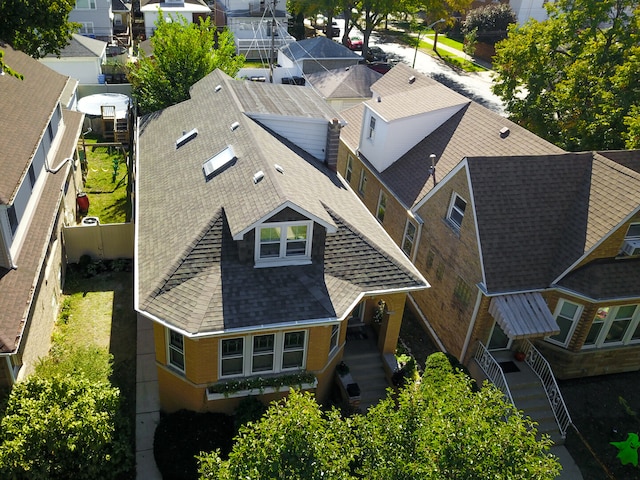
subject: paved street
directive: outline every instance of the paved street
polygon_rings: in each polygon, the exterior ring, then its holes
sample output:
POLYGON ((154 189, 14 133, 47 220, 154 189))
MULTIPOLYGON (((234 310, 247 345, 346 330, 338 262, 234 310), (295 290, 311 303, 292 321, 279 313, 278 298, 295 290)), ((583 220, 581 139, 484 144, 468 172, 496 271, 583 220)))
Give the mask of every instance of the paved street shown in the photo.
MULTIPOLYGON (((457 72, 443 62, 427 54, 418 51, 416 56, 415 48, 397 43, 385 41, 380 35, 373 33, 369 44, 379 46, 388 53, 394 54, 402 58, 407 64, 413 65, 415 55, 415 69, 434 78, 452 89, 498 113, 506 116, 501 100, 491 92, 491 71, 475 72, 457 72)), ((334 19, 340 30, 340 36, 335 39, 341 39, 344 29, 344 19, 334 19)), ((464 56, 461 52, 452 50, 438 43, 438 49, 448 50, 456 54, 464 56)), ((354 29, 350 34, 358 36, 358 31, 354 29)), ((423 37, 424 42, 430 40, 423 37)))

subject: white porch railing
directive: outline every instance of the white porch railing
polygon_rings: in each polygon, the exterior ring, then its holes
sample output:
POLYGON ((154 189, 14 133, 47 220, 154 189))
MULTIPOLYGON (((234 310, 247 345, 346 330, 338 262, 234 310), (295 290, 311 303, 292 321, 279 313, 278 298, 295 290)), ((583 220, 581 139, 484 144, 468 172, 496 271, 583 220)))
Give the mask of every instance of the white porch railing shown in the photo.
POLYGON ((497 388, 501 390, 511 405, 515 405, 504 374, 499 364, 487 349, 481 342, 478 342, 478 346, 474 355, 476 361, 487 377, 497 388))
POLYGON ((525 354, 525 361, 537 375, 541 381, 553 412, 561 434, 564 439, 566 437, 567 429, 573 423, 558 386, 554 375, 549 364, 542 354, 526 339, 521 346, 525 354))

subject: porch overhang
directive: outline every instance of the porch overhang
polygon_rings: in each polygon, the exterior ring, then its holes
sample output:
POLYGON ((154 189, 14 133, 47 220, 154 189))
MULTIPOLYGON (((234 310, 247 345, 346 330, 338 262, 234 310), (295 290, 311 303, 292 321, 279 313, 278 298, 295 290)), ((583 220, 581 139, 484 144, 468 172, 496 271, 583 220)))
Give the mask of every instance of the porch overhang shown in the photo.
POLYGON ((560 332, 560 328, 540 293, 520 293, 522 294, 504 295, 493 297, 490 304, 489 311, 508 337, 513 340, 554 335, 560 332))

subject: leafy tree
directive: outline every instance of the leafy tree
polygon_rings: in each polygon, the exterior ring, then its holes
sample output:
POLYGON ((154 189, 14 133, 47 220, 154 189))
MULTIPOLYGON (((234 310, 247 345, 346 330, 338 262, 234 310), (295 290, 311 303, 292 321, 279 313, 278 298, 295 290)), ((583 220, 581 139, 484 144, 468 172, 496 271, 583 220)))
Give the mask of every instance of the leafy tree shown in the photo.
POLYGON ((459 371, 455 372, 444 354, 436 353, 428 358, 422 380, 410 384, 402 390, 396 399, 388 398, 369 410, 366 416, 359 419, 356 424, 361 454, 360 476, 373 480, 394 478, 399 480, 457 478, 468 480, 499 479, 555 479, 560 470, 557 459, 547 454, 551 441, 547 438, 537 441, 535 428, 531 421, 506 403, 501 392, 491 385, 474 392, 469 378, 459 371))
POLYGON ((470 11, 464 20, 462 30, 464 34, 469 34, 475 30, 479 39, 493 43, 506 37, 508 26, 517 23, 517 16, 509 4, 491 4, 470 11))
POLYGON ((412 0, 356 0, 353 4, 353 8, 360 14, 350 15, 351 24, 359 30, 363 36, 363 43, 362 56, 367 59, 369 40, 372 33, 390 14, 402 12, 412 0))
POLYGON ((493 89, 503 100, 512 119, 526 128, 569 151, 617 149, 638 144, 638 127, 634 117, 640 103, 640 7, 636 0, 559 0, 546 4, 550 18, 543 22, 531 21, 519 28, 513 25, 509 29, 508 38, 497 44, 494 65, 497 76, 493 89))
POLYGON ((324 414, 309 394, 292 393, 287 400, 272 406, 261 420, 243 427, 228 460, 222 460, 217 453, 199 456, 201 479, 282 479, 286 478, 400 480, 457 478, 467 480, 502 479, 525 480, 554 480, 561 469, 557 460, 547 453, 551 442, 547 436, 537 441, 534 424, 506 403, 501 392, 489 384, 475 393, 468 377, 460 371, 454 371, 444 353, 429 356, 424 374, 401 389, 397 396, 390 396, 361 416, 342 419, 334 409, 324 414))
POLYGON ((156 30, 151 40, 153 51, 153 57, 143 57, 130 69, 128 77, 132 85, 132 94, 137 100, 142 113, 148 113, 176 104, 189 98, 189 89, 195 83, 217 68, 232 76, 236 74, 245 62, 244 56, 235 56, 235 47, 232 34, 228 30, 218 33, 208 17, 197 24, 188 22, 183 16, 174 17, 169 14, 168 21, 160 11, 156 25, 156 30))
POLYGON ((0 423, 0 477, 6 479, 28 479, 32 480, 59 479, 113 479, 130 468, 131 456, 128 442, 119 427, 121 420, 118 413, 119 391, 105 382, 94 382, 81 375, 60 375, 45 377, 35 375, 15 385, 10 395, 5 414, 0 423))
POLYGON ((81 25, 67 21, 69 14, 75 5, 75 0, 0 0, 0 7, 0 38, 19 50, 35 58, 39 58, 51 53, 59 54, 60 50, 67 45, 73 34, 81 25))
POLYGON ((286 399, 279 403, 273 403, 261 421, 242 426, 228 461, 222 461, 217 453, 200 456, 200 474, 202 479, 229 479, 249 478, 253 480, 268 479, 342 480, 350 480, 350 465, 357 452, 349 420, 342 420, 337 409, 323 413, 310 394, 293 391, 286 399))

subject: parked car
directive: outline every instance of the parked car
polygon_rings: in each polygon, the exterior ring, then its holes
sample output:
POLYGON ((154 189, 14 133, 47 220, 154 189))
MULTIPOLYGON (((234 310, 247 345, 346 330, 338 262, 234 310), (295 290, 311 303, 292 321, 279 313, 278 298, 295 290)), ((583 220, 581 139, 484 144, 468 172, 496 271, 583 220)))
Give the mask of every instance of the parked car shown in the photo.
POLYGON ((367 55, 366 60, 369 62, 387 62, 387 56, 386 52, 379 47, 374 45, 375 46, 369 46, 367 50, 367 55))
POLYGON ((340 29, 336 22, 332 22, 331 28, 330 29, 327 25, 323 28, 323 32, 326 36, 331 38, 338 37, 340 34, 340 29))
POLYGON ((363 47, 363 42, 362 38, 355 36, 348 38, 346 46, 351 50, 356 51, 361 51, 363 47))
POLYGON ((379 73, 384 74, 388 72, 393 66, 392 64, 385 62, 367 62, 366 64, 368 68, 369 68, 379 73))

